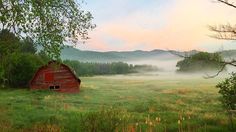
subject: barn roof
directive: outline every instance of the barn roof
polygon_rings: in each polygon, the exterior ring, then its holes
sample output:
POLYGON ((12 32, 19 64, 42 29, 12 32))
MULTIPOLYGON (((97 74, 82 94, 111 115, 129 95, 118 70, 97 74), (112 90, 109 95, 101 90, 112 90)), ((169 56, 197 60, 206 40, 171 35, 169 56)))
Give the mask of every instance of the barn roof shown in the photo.
POLYGON ((54 61, 49 61, 48 64, 42 66, 38 68, 38 69, 35 73, 33 77, 30 81, 30 85, 31 85, 33 81, 38 73, 38 72, 44 68, 48 67, 50 64, 55 63, 56 63, 62 66, 67 68, 72 74, 74 78, 78 79, 76 75, 75 76, 74 72, 72 72, 71 68, 68 66, 60 62, 54 61))

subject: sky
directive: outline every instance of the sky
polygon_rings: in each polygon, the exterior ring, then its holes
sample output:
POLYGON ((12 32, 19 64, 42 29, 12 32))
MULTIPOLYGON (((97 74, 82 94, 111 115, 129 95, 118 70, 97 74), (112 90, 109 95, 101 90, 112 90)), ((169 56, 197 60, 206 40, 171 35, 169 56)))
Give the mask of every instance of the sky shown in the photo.
POLYGON ((223 4, 214 2, 214 0, 85 0, 85 3, 81 4, 83 9, 91 12, 94 18, 93 21, 97 26, 94 30, 89 32, 90 39, 84 44, 80 44, 76 47, 82 50, 107 51, 121 51, 144 50, 164 49, 165 50, 169 49, 182 51, 191 50, 215 51, 232 49, 236 49, 236 43, 232 41, 217 40, 210 37, 213 33, 208 30, 208 25, 227 24, 234 24, 236 17, 236 9, 227 6, 223 4))

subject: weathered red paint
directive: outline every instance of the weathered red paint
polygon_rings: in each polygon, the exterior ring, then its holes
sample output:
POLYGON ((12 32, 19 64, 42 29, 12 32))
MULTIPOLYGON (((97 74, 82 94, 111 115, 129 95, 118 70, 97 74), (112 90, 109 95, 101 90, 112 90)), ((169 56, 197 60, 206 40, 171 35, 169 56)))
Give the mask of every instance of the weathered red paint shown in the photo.
POLYGON ((30 89, 34 90, 47 89, 51 89, 59 92, 72 93, 76 93, 80 91, 80 83, 81 83, 80 79, 76 77, 69 67, 64 64, 55 62, 56 61, 51 61, 46 65, 39 68, 30 82, 30 89))

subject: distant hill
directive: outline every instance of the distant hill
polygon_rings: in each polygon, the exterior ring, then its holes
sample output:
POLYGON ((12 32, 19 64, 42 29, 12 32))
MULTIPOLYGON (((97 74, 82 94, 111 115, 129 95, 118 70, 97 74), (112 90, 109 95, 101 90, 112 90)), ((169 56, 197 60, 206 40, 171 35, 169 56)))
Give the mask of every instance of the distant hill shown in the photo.
MULTIPOLYGON (((67 47, 62 50, 62 54, 61 56, 63 60, 67 59, 72 60, 76 60, 84 62, 109 62, 126 61, 124 62, 130 61, 149 60, 173 60, 181 58, 177 56, 169 52, 170 51, 156 49, 151 51, 144 51, 140 50, 132 51, 124 51, 120 52, 116 51, 103 52, 93 51, 85 51, 81 50, 71 47, 67 47)), ((221 53, 224 58, 236 58, 236 50, 224 50, 226 51, 222 51, 221 53)), ((173 51, 175 50, 171 51, 182 55, 186 54, 190 55, 191 54, 197 53, 199 51, 194 50, 187 52, 183 52, 173 51)))
POLYGON ((143 51, 142 50, 130 51, 117 52, 117 51, 102 52, 92 51, 84 51, 70 47, 69 47, 62 49, 62 54, 61 56, 63 60, 67 59, 72 60, 76 60, 84 62, 112 62, 123 61, 125 62, 130 61, 149 60, 171 60, 179 58, 179 57, 173 54, 168 51, 162 50, 143 51))
MULTIPOLYGON (((179 55, 189 55, 197 53, 198 51, 194 50, 187 52, 170 51, 155 49, 157 50, 147 51, 138 50, 134 51, 124 51, 120 52, 114 51, 107 52, 87 51, 80 50, 72 47, 67 47, 62 50, 61 58, 64 60, 77 60, 83 62, 98 62, 102 63, 117 62, 125 62, 131 64, 143 64, 154 65, 156 66, 160 69, 162 69, 166 71, 175 71, 176 69, 176 63, 183 58, 173 54, 174 53, 178 54, 179 55)), ((224 58, 236 58, 236 50, 230 50, 226 51, 222 51, 221 54, 224 58)))

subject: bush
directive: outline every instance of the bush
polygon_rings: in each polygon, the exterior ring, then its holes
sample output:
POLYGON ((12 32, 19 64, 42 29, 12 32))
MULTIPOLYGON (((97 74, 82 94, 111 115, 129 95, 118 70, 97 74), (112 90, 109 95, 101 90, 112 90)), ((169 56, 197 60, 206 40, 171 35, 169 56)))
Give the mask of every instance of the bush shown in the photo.
POLYGON ((228 113, 228 116, 230 123, 231 126, 230 127, 231 131, 235 131, 234 128, 235 127, 234 124, 234 113, 236 109, 236 73, 232 73, 231 77, 230 77, 226 79, 222 82, 217 85, 216 87, 220 89, 219 92, 222 96, 221 101, 224 106, 226 109, 228 113))
POLYGON ((224 80, 223 82, 219 83, 216 87, 220 89, 219 92, 222 96, 222 99, 221 100, 225 107, 230 110, 236 110, 236 73, 232 73, 231 77, 224 80))
POLYGON ((29 82, 33 75, 36 71, 43 63, 42 59, 38 56, 33 54, 25 53, 15 53, 13 54, 8 56, 8 61, 4 64, 5 69, 4 73, 8 83, 10 87, 27 87, 29 82))
POLYGON ((222 63, 219 63, 223 60, 219 53, 215 53, 200 52, 198 53, 186 58, 185 59, 178 62, 177 63, 176 67, 180 68, 176 71, 183 72, 191 72, 208 71, 214 71, 218 70, 222 67, 222 63))

